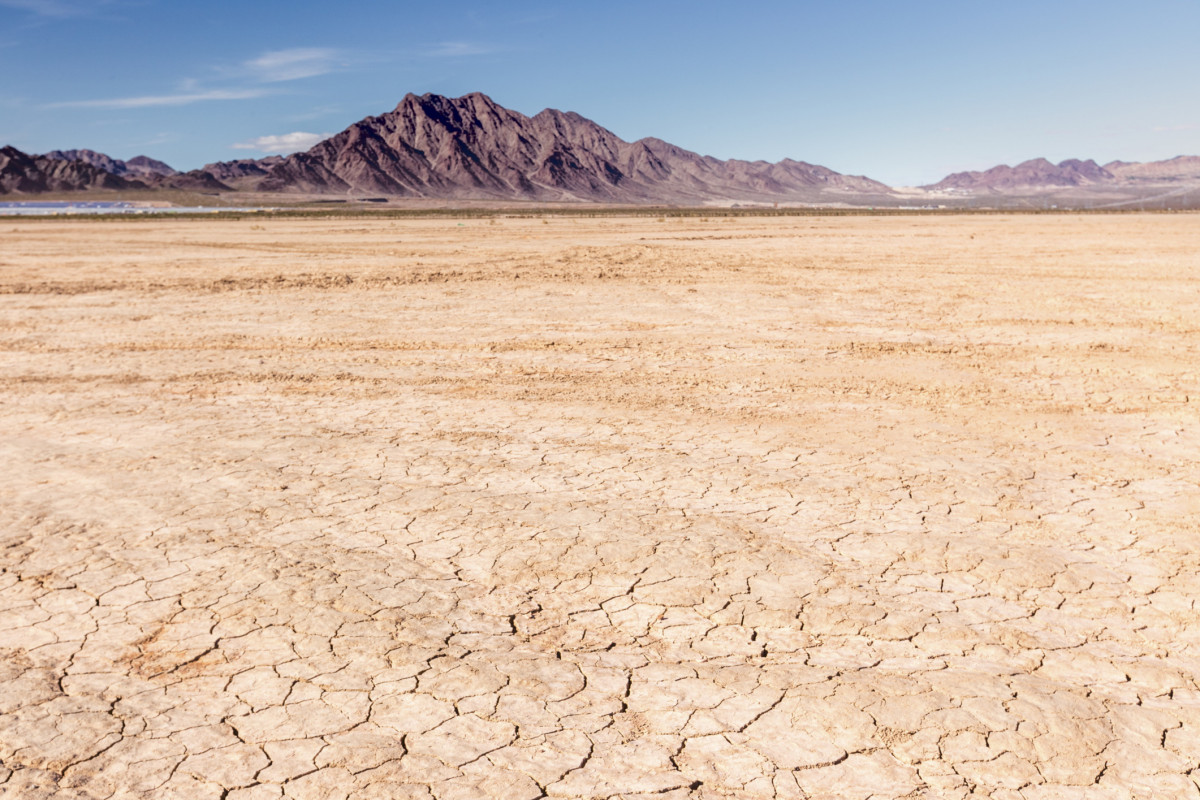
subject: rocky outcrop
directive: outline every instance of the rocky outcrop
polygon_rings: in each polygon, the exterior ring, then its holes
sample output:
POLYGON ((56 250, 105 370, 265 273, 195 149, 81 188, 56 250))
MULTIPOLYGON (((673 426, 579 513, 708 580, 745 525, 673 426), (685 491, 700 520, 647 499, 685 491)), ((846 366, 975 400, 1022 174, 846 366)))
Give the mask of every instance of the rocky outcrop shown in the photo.
POLYGON ((45 154, 43 157, 63 161, 81 161, 120 177, 142 178, 160 176, 172 176, 178 174, 176 170, 163 162, 141 155, 125 161, 88 149, 75 149, 71 150, 55 150, 45 154))
POLYGON ((252 186, 268 174, 270 169, 284 160, 283 156, 269 156, 262 159, 242 159, 226 162, 220 162, 207 164, 198 171, 209 175, 216 180, 231 187, 238 188, 245 186, 252 186))
MULTIPOLYGON (((722 199, 769 201, 814 199, 827 194, 889 194, 889 187, 866 178, 846 176, 821 166, 787 160, 778 163, 718 160, 651 138, 628 142, 578 114, 549 109, 530 117, 502 107, 480 92, 458 98, 408 94, 392 112, 362 120, 303 153, 294 154, 269 167, 263 177, 247 187, 258 191, 471 199, 476 198, 691 203, 722 199)), ((222 177, 238 161, 205 167, 210 174, 222 177)))
POLYGON ((10 146, 0 148, 0 194, 37 194, 49 192, 92 190, 127 190, 148 188, 145 183, 120 177, 87 162, 76 160, 65 160, 27 154, 10 146))

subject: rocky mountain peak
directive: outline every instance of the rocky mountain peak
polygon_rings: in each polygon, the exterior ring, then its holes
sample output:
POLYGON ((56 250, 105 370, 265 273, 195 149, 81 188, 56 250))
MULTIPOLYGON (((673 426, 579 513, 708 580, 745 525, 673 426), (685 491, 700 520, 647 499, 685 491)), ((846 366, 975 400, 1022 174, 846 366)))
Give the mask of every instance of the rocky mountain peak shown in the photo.
POLYGON ((750 200, 813 199, 816 193, 831 191, 888 194, 889 188, 869 179, 849 178, 819 167, 805 171, 764 162, 726 162, 697 154, 656 139, 629 142, 578 113, 547 108, 530 117, 500 105, 485 94, 476 92, 455 98, 434 94, 406 94, 391 113, 365 118, 304 153, 295 154, 270 167, 257 186, 260 190, 421 197, 695 203, 724 199, 750 200))
POLYGON ((172 176, 179 173, 164 162, 140 155, 125 161, 88 149, 73 149, 71 150, 55 150, 44 154, 45 158, 67 162, 79 161, 98 168, 115 176, 141 178, 159 176, 172 176))

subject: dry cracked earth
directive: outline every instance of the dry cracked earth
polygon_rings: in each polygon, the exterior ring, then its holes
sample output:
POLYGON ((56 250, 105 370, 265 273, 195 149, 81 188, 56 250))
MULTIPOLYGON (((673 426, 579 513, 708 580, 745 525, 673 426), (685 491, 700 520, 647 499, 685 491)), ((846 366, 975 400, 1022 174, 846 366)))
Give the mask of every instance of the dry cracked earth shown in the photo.
POLYGON ((1200 226, 1196 214, 1167 215, 675 219, 631 218, 22 221, 0 227, 0 796, 61 799, 472 798, 1197 798, 1200 775, 1200 226))

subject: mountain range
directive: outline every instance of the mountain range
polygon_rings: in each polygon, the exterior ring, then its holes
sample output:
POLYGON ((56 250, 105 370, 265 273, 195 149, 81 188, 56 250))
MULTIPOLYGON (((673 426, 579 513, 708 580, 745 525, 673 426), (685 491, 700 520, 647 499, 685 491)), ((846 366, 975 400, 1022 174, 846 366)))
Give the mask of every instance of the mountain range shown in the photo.
POLYGON ((66 150, 68 151, 57 150, 44 154, 46 158, 63 161, 82 161, 117 176, 134 178, 156 176, 171 176, 177 174, 175 170, 163 162, 155 160, 143 155, 136 156, 128 161, 124 161, 87 149, 66 150))
POLYGON ((842 175, 824 167, 788 160, 776 163, 723 160, 698 155, 653 137, 629 143, 579 114, 548 109, 529 117, 502 107, 481 93, 453 99, 437 95, 407 95, 392 112, 363 120, 308 150, 280 161, 249 188, 265 191, 334 194, 370 193, 390 196, 468 199, 513 198, 554 201, 573 201, 698 203, 721 198, 748 200, 814 199, 823 194, 888 194, 889 187, 866 178, 842 175))
POLYGON ((1180 156, 1166 161, 1143 163, 1116 161, 1100 166, 1093 160, 1082 161, 1074 159, 1065 160, 1056 165, 1043 158, 1028 160, 1013 167, 1001 165, 979 172, 962 172, 951 174, 939 182, 922 188, 933 190, 985 190, 999 192, 1036 188, 1055 188, 1110 185, 1127 186, 1144 183, 1200 181, 1200 156, 1180 156))
POLYGON ((577 113, 546 109, 531 117, 500 106, 482 93, 458 97, 407 94, 391 112, 363 119, 302 153, 208 164, 183 173, 145 155, 123 161, 89 150, 66 150, 32 156, 8 146, 0 150, 0 195, 86 190, 141 191, 175 189, 213 193, 246 192, 314 196, 553 201, 695 205, 715 202, 800 203, 894 205, 922 197, 955 201, 967 196, 998 200, 1036 197, 1091 198, 1118 205, 1136 196, 1181 196, 1200 187, 1200 157, 1188 156, 1148 163, 1066 160, 1056 165, 1042 158, 978 172, 957 172, 932 185, 899 191, 867 177, 844 175, 825 167, 788 159, 779 162, 724 160, 698 154, 653 137, 629 142, 577 113))
POLYGON ((83 160, 65 160, 27 154, 10 146, 0 147, 0 194, 39 194, 47 192, 100 190, 117 190, 146 189, 145 184, 127 180, 83 160))
POLYGON ((141 155, 126 162, 90 150, 56 151, 42 155, 30 155, 10 146, 0 147, 0 195, 11 194, 31 195, 83 191, 145 192, 161 189, 171 189, 214 193, 231 189, 202 170, 180 173, 161 162, 141 155), (82 154, 74 159, 71 154, 82 154))

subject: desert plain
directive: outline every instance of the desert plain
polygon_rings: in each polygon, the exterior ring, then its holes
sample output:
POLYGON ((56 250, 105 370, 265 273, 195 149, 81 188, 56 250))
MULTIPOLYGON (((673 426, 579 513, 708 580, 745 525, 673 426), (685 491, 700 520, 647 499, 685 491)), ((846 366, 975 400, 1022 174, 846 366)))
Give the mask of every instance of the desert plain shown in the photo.
POLYGON ((1200 215, 986 215, 737 217, 601 216, 387 217, 0 221, 0 797, 263 800, 267 798, 437 798, 1183 798, 1200 794, 1200 215))

